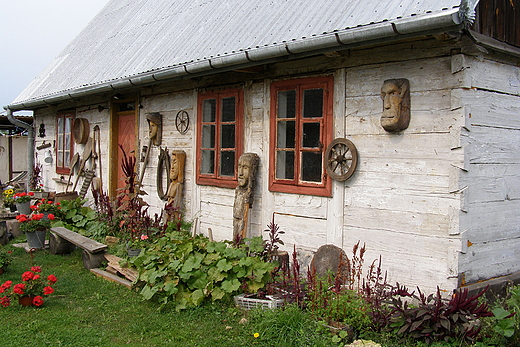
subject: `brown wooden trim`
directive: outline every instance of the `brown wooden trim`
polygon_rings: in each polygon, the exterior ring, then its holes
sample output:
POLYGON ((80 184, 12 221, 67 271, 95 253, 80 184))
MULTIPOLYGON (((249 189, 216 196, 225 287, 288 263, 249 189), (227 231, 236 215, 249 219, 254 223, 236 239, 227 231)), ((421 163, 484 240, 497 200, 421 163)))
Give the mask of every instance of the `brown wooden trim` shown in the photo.
POLYGON ((208 185, 227 188, 235 188, 237 185, 238 160, 243 152, 244 120, 244 94, 242 89, 231 89, 221 91, 200 93, 198 96, 197 107, 198 112, 197 123, 196 168, 196 183, 200 185, 208 185), (234 173, 233 177, 219 176, 219 150, 221 149, 219 124, 220 110, 220 100, 231 96, 236 96, 235 133, 235 156, 234 173), (201 152, 202 144, 202 112, 203 100, 217 98, 216 108, 217 112, 215 126, 216 124, 215 135, 215 170, 214 174, 201 174, 202 158, 201 152))
POLYGON ((304 121, 301 115, 301 93, 303 85, 307 89, 314 87, 319 87, 324 89, 324 112, 322 120, 322 140, 323 160, 325 157, 325 149, 332 140, 333 122, 333 95, 334 81, 333 76, 310 77, 309 78, 286 80, 271 83, 270 102, 270 131, 269 154, 269 190, 279 192, 308 195, 324 196, 328 197, 332 196, 332 184, 326 173, 324 164, 322 164, 322 182, 317 184, 308 182, 299 182, 301 164, 299 155, 303 152, 301 148, 301 136, 297 135, 295 147, 295 176, 293 180, 286 180, 276 179, 276 153, 277 119, 277 94, 279 91, 297 89, 296 101, 297 105, 296 134, 301 134, 301 127, 304 121))

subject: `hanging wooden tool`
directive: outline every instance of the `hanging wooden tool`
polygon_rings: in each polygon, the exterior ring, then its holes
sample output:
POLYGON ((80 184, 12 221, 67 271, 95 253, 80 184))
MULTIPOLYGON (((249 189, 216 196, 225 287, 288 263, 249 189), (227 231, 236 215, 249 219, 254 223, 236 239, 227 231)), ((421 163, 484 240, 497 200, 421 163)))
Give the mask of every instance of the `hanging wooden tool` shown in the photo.
POLYGON ((92 181, 94 177, 94 171, 92 170, 87 170, 85 174, 81 189, 80 188, 79 196, 82 198, 84 198, 92 181))
POLYGON ((145 157, 143 162, 143 166, 140 175, 139 180, 139 184, 141 184, 143 179, 146 168, 148 162, 150 150, 152 145, 152 139, 149 139, 148 147, 147 148, 145 157))
POLYGON ((67 183, 66 187, 65 192, 68 192, 69 184, 70 186, 71 177, 73 174, 74 169, 76 166, 79 160, 80 160, 79 153, 75 153, 69 165, 69 174, 67 183))
POLYGON ((96 125, 93 130, 94 130, 93 143, 93 159, 94 159, 92 167, 93 174, 95 175, 96 171, 97 161, 99 161, 99 175, 93 177, 92 182, 92 189, 98 192, 102 192, 102 181, 101 177, 102 173, 101 168, 101 160, 100 137, 100 129, 98 125, 96 125), (96 143, 98 148, 96 149, 96 143))
POLYGON ((164 149, 160 148, 160 152, 158 164, 157 169, 156 183, 157 187, 157 192, 161 200, 167 200, 167 191, 171 181, 170 176, 170 170, 171 168, 170 159, 167 148, 164 149), (163 184, 164 180, 163 175, 166 171, 166 188, 165 190, 163 184))
POLYGON ((78 175, 75 181, 75 183, 73 187, 73 191, 75 191, 81 174, 85 169, 85 165, 86 163, 90 158, 92 154, 93 139, 89 138, 85 146, 83 153, 82 159, 80 162, 79 170, 78 171, 78 175))

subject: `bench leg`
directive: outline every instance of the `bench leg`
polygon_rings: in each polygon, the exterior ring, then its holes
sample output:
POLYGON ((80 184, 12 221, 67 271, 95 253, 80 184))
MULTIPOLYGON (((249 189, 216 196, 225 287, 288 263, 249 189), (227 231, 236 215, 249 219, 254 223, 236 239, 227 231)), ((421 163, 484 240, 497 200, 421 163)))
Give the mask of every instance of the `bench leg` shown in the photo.
POLYGON ((93 268, 97 268, 104 262, 106 262, 105 256, 104 256, 106 252, 104 251, 96 253, 91 253, 85 250, 83 250, 82 255, 83 264, 85 268, 89 270, 93 268))
POLYGON ((75 248, 75 245, 66 240, 59 236, 51 232, 49 238, 49 249, 51 254, 68 254, 72 252, 75 248))

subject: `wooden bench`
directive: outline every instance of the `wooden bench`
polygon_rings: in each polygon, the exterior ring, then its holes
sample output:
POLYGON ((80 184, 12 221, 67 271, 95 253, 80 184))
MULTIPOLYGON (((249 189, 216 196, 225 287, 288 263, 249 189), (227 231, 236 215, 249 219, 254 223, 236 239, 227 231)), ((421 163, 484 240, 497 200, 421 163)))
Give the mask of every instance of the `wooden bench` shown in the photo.
POLYGON ((49 245, 50 252, 53 254, 66 254, 72 252, 76 246, 83 249, 82 258, 84 266, 87 269, 97 268, 106 260, 104 256, 108 247, 107 245, 103 244, 63 227, 53 227, 50 234, 49 245))

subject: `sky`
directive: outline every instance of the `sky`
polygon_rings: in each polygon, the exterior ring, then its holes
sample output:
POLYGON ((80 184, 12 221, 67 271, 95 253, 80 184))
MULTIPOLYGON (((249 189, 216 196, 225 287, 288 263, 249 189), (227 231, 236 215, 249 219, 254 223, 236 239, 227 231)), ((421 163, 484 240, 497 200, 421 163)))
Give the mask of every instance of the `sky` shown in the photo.
POLYGON ((0 0, 0 111, 4 111, 3 107, 11 103, 25 88, 81 31, 100 10, 107 4, 110 0, 0 0))

